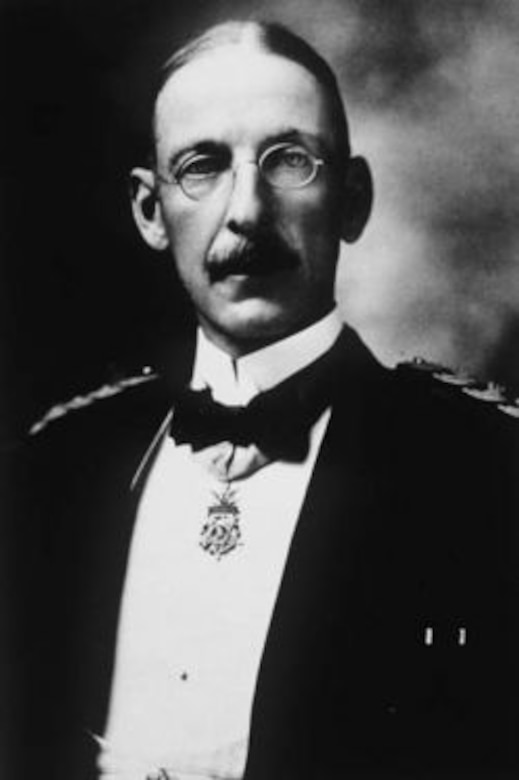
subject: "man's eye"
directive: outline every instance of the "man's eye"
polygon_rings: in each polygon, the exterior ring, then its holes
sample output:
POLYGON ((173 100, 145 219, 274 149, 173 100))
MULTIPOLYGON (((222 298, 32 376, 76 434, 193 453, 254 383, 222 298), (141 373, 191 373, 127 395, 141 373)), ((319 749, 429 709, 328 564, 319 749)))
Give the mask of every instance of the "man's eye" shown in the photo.
POLYGON ((217 175, 224 171, 226 167, 225 161, 218 157, 207 155, 201 155, 191 159, 180 166, 176 174, 176 179, 190 179, 209 178, 217 175))
POLYGON ((309 162, 309 155, 305 150, 298 147, 291 147, 287 148, 281 149, 276 153, 277 161, 276 159, 277 164, 281 164, 290 168, 303 168, 307 166, 309 162))
POLYGON ((273 186, 284 188, 296 188, 304 185, 315 173, 315 167, 313 158, 303 147, 296 145, 278 145, 267 151, 261 162, 262 173, 273 186))

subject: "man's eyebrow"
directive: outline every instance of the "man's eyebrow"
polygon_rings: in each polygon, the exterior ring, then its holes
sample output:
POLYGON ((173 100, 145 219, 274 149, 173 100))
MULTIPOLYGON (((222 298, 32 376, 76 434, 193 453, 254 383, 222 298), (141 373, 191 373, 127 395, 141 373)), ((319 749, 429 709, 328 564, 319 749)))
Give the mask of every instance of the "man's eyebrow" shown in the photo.
POLYGON ((173 153, 168 159, 167 166, 170 171, 188 154, 192 153, 205 154, 220 154, 229 153, 227 146, 223 143, 212 140, 201 140, 184 146, 173 153))
POLYGON ((303 145, 314 151, 327 155, 331 155, 331 150, 328 145, 321 136, 299 129, 290 127, 272 134, 263 139, 261 146, 264 149, 273 144, 286 142, 293 143, 298 143, 303 145))
MULTIPOLYGON (((297 128, 287 127, 266 136, 261 140, 258 151, 260 152, 277 143, 297 143, 305 146, 319 154, 331 157, 331 149, 321 136, 297 128)), ((167 163, 168 170, 172 171, 186 155, 191 153, 231 155, 231 150, 226 143, 212 139, 201 139, 190 144, 186 144, 171 154, 167 163)))

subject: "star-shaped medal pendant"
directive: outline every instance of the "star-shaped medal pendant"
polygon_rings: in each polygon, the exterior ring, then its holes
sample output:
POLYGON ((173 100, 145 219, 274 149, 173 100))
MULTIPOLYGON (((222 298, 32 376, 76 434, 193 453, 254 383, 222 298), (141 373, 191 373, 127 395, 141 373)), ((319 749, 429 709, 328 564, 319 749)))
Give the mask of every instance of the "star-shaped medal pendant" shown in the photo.
POLYGON ((199 543, 202 549, 219 560, 242 544, 241 539, 240 512, 235 499, 235 492, 228 483, 222 493, 213 492, 216 502, 208 507, 206 520, 201 530, 199 543))

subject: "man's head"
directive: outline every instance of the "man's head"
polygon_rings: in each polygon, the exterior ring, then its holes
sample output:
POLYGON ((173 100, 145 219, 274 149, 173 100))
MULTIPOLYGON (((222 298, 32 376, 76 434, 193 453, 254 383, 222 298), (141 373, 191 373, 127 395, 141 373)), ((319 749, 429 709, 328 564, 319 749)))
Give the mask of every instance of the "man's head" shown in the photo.
POLYGON ((193 302, 201 325, 212 340, 236 356, 288 335, 322 317, 333 305, 335 270, 341 238, 353 242, 361 232, 371 207, 371 180, 364 160, 350 157, 346 118, 333 73, 319 55, 298 37, 277 25, 235 22, 215 27, 173 56, 166 64, 154 112, 154 160, 151 169, 137 168, 132 171, 134 184, 133 211, 138 226, 147 243, 155 249, 170 249, 181 280, 193 302))

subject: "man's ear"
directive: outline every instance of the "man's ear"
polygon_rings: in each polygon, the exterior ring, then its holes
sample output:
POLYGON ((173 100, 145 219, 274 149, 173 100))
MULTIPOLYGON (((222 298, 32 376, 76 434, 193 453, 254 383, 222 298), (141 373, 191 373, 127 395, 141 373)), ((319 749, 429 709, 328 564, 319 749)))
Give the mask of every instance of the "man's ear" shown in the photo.
POLYGON ((353 243, 359 238, 368 220, 372 209, 373 199, 373 182, 370 169, 366 160, 362 157, 352 157, 348 162, 343 187, 342 218, 341 236, 347 243, 353 243))
POLYGON ((156 193, 154 173, 149 169, 137 167, 130 172, 130 190, 133 216, 140 233, 148 245, 155 250, 163 250, 168 246, 169 241, 164 224, 160 204, 156 193))

